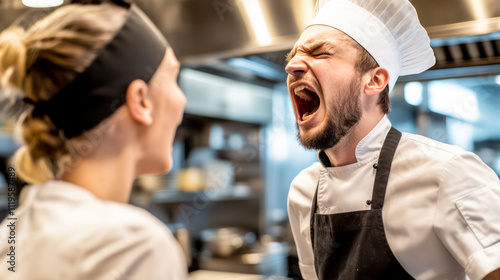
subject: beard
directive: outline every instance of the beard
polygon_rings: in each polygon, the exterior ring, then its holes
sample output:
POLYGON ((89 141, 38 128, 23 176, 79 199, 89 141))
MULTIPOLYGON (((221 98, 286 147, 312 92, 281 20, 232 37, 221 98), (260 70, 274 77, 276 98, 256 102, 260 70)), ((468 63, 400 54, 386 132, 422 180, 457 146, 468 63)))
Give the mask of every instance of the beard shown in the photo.
POLYGON ((353 79, 349 85, 343 90, 342 89, 337 101, 328 109, 326 119, 322 129, 314 135, 301 135, 298 125, 296 122, 297 132, 297 136, 302 145, 307 149, 316 150, 325 150, 335 146, 348 133, 350 129, 358 123, 362 114, 361 105, 359 99, 359 94, 361 86, 361 82, 360 79, 353 79))

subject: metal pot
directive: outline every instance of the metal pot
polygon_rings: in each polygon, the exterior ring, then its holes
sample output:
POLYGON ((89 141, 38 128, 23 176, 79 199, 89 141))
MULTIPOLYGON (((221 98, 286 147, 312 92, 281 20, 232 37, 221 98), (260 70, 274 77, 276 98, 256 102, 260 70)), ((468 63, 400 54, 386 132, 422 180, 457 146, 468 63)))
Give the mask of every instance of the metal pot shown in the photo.
POLYGON ((255 242, 256 238, 255 234, 246 230, 240 228, 232 227, 226 228, 209 229, 201 231, 201 240, 203 241, 204 249, 210 251, 213 256, 225 258, 244 252, 246 250, 250 249, 250 246, 255 242))

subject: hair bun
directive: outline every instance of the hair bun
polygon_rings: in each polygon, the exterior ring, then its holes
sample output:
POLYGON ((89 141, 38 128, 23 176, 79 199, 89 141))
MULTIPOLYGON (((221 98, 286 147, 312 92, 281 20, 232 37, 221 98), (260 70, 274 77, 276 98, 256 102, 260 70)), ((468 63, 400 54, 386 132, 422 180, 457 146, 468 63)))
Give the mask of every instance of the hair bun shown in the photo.
POLYGON ((23 89, 23 83, 26 72, 26 60, 27 52, 25 43, 26 39, 26 35, 24 29, 18 26, 11 26, 3 31, 0 35, 0 88, 4 89, 12 87, 23 89))

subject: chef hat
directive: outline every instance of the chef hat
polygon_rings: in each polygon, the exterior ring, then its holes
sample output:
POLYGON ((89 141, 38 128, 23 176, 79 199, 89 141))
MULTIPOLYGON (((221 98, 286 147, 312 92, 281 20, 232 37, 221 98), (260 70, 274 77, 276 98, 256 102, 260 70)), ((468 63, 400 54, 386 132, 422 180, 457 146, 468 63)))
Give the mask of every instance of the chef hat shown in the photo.
POLYGON ((308 27, 312 25, 325 25, 333 27, 347 34, 368 51, 380 66, 387 69, 390 74, 389 87, 392 91, 399 76, 421 73, 434 65, 435 59, 428 35, 420 23, 415 9, 408 0, 317 0, 316 7, 317 15, 308 27))

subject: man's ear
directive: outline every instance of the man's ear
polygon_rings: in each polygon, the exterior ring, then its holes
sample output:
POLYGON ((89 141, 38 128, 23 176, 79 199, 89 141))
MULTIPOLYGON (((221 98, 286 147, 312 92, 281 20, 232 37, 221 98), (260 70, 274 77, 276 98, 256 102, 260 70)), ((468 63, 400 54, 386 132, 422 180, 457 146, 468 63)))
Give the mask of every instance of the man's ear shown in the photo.
POLYGON ((378 93, 382 92, 386 87, 389 81, 390 77, 390 75, 387 69, 380 67, 378 67, 368 72, 370 76, 370 81, 366 84, 364 92, 368 95, 371 96, 378 93))
POLYGON ((128 108, 130 114, 134 120, 145 125, 151 125, 153 121, 152 112, 152 103, 148 95, 148 85, 142 80, 138 79, 131 82, 127 88, 126 97, 126 104, 128 108))

